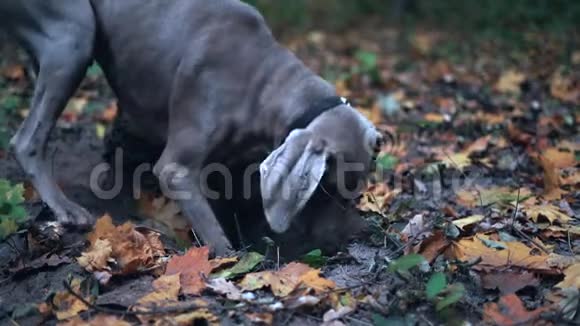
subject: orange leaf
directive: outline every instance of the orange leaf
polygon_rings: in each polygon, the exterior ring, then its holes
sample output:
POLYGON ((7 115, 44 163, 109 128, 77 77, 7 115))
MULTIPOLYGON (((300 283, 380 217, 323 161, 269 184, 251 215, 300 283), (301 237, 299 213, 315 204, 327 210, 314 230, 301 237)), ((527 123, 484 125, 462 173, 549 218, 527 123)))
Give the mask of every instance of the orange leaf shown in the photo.
POLYGON ((548 200, 553 200, 560 199, 564 192, 560 188, 561 184, 560 171, 556 166, 552 160, 546 156, 541 155, 537 158, 544 171, 544 192, 543 197, 548 200))
POLYGON ((181 287, 184 294, 198 295, 204 290, 206 286, 204 278, 209 275, 212 269, 209 260, 209 248, 207 247, 196 248, 192 248, 182 256, 175 256, 170 259, 166 267, 165 275, 171 275, 180 273, 181 287))
POLYGON ((125 275, 135 273, 141 270, 154 267, 158 264, 157 260, 165 254, 164 247, 159 238, 159 234, 151 231, 137 231, 132 223, 128 222, 120 226, 114 226, 110 216, 106 215, 96 221, 94 229, 87 237, 91 245, 79 258, 79 263, 89 271, 93 272, 104 271, 114 274, 118 274, 125 275), (103 264, 106 260, 107 264, 103 264))
POLYGON ((489 303, 484 306, 484 319, 488 322, 497 325, 506 326, 531 324, 535 321, 539 319, 541 313, 549 309, 548 307, 544 307, 531 311, 526 310, 522 302, 516 294, 509 294, 500 298, 499 303, 489 303))

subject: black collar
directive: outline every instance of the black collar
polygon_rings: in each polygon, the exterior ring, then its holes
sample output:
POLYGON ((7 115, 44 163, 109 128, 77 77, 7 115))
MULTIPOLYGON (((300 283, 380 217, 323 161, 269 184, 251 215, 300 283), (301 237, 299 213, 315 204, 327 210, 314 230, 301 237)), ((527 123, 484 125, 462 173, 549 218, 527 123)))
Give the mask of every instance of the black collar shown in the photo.
POLYGON ((340 105, 349 105, 350 107, 350 102, 344 97, 333 96, 331 97, 327 97, 315 102, 301 115, 296 118, 290 125, 288 129, 289 133, 296 129, 302 129, 307 127, 312 121, 325 112, 334 108, 340 105))

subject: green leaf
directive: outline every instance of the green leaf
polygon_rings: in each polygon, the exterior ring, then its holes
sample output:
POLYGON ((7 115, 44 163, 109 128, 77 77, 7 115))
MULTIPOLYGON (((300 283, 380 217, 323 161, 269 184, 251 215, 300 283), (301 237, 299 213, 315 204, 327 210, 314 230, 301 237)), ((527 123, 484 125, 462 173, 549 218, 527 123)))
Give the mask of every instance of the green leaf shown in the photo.
POLYGON ((478 239, 484 243, 487 247, 494 249, 503 250, 507 249, 507 246, 504 244, 500 242, 495 241, 486 239, 483 239, 478 237, 478 239))
POLYGON ((372 318, 373 322, 372 322, 374 326, 409 326, 414 325, 417 323, 408 317, 398 316, 391 316, 387 318, 384 317, 378 314, 373 314, 372 318))
POLYGON ((259 264, 264 261, 264 256, 258 253, 254 252, 250 252, 243 257, 237 264, 230 268, 211 275, 213 279, 214 278, 221 278, 230 279, 235 277, 239 275, 247 273, 251 271, 259 264))
POLYGON ((416 254, 410 254, 401 257, 394 261, 389 265, 389 271, 394 272, 407 272, 412 268, 417 266, 425 261, 426 261, 424 257, 420 255, 416 254))
POLYGON ((436 308, 437 311, 441 311, 447 307, 456 303, 463 297, 465 293, 465 289, 463 285, 464 284, 459 283, 454 285, 453 285, 449 288, 449 292, 442 300, 437 303, 436 308))
POLYGON ((325 265, 327 261, 326 257, 322 256, 322 251, 319 249, 315 249, 304 255, 300 260, 304 263, 314 268, 319 268, 325 265))
POLYGON ((382 168, 384 170, 391 170, 395 168, 395 167, 398 163, 398 158, 395 156, 391 154, 386 154, 379 156, 376 161, 377 165, 378 166, 382 168))
POLYGON ((444 273, 439 272, 432 275, 428 282, 426 286, 426 294, 428 299, 433 299, 447 287, 447 283, 446 276, 444 273))
POLYGON ((376 53, 360 50, 355 54, 355 55, 360 64, 363 71, 366 72, 370 72, 376 70, 378 65, 378 57, 376 53))
POLYGON ((8 218, 4 217, 0 217, 0 240, 4 240, 6 238, 10 235, 18 231, 18 226, 15 220, 13 219, 8 218))

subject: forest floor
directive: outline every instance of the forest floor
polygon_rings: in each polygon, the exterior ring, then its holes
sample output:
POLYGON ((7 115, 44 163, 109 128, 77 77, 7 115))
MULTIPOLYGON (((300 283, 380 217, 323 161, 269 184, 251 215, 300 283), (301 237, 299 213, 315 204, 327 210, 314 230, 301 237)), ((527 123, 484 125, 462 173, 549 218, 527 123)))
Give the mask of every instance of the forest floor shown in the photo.
MULTIPOLYGON (((0 325, 62 324, 67 325, 124 325, 150 323, 158 325, 220 324, 369 325, 436 325, 440 324, 555 325, 580 323, 580 168, 580 51, 568 40, 530 33, 523 36, 521 44, 488 40, 462 40, 459 36, 428 30, 402 35, 393 29, 362 29, 340 34, 313 32, 285 42, 308 66, 336 84, 338 90, 389 137, 378 158, 378 169, 358 205, 372 229, 370 238, 356 240, 336 256, 326 257, 316 250, 289 264, 278 261, 275 244, 265 253, 241 252, 227 259, 210 259, 205 247, 183 248, 191 235, 175 204, 152 194, 136 202, 129 195, 100 201, 87 188, 90 172, 103 158, 105 136, 116 114, 115 101, 98 66, 91 67, 82 86, 59 121, 51 141, 54 172, 67 195, 101 217, 90 234, 61 230, 59 225, 22 223, 20 232, 3 235, 4 222, 0 226, 0 306, 0 325)), ((7 45, 0 54, 0 177, 23 188, 0 184, 0 205, 25 205, 28 217, 44 218, 49 215, 6 148, 6 141, 28 112, 28 101, 34 89, 22 55, 7 45), (7 198, 22 191, 23 203, 7 198)))

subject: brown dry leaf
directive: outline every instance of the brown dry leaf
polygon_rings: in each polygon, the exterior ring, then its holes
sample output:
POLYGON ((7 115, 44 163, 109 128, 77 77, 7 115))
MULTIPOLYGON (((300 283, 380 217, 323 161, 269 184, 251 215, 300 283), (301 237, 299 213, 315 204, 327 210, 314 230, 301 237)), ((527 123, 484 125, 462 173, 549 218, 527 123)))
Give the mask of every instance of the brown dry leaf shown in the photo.
POLYGON ((181 209, 177 203, 163 196, 157 197, 156 194, 145 193, 139 200, 138 204, 139 212, 142 215, 150 218, 164 225, 173 234, 168 234, 185 243, 191 243, 192 241, 190 234, 191 226, 189 222, 181 213, 181 209))
POLYGON ((246 316, 250 322, 257 324, 270 325, 274 324, 273 323, 273 315, 270 313, 247 313, 246 316))
POLYGON ((106 123, 110 123, 114 121, 116 119, 118 112, 118 106, 116 101, 114 101, 100 114, 99 119, 101 121, 106 123))
POLYGON ((518 201, 522 202, 525 199, 531 195, 531 191, 526 188, 522 188, 513 190, 508 187, 501 187, 481 188, 477 187, 474 189, 468 189, 470 190, 463 189, 457 192, 456 193, 458 203, 464 206, 472 208, 482 206, 486 206, 494 204, 506 204, 518 201))
POLYGON ((556 287, 563 289, 568 288, 580 289, 580 263, 577 263, 565 269, 564 273, 565 277, 563 281, 557 284, 556 287))
POLYGON ((500 298, 499 303, 489 303, 484 306, 484 320, 495 325, 509 326, 522 325, 529 325, 540 318, 541 313, 549 309, 548 307, 544 307, 531 311, 526 310, 522 302, 516 294, 509 294, 500 298))
POLYGON ((363 194, 363 195, 358 205, 358 209, 364 212, 374 212, 379 214, 383 214, 390 204, 395 197, 400 193, 400 189, 394 190, 391 189, 384 183, 371 184, 363 194))
POLYGON ((479 270, 490 271, 508 267, 517 267, 539 273, 558 274, 562 272, 551 267, 547 263, 548 255, 541 252, 535 254, 535 250, 519 242, 502 242, 493 240, 487 235, 479 233, 476 237, 463 239, 452 243, 446 252, 449 257, 455 259, 462 261, 470 261, 481 257, 481 262, 472 268, 479 270), (501 244, 508 249, 500 250, 488 247, 484 242, 490 240, 501 244))
POLYGON ((502 295, 514 293, 528 286, 537 287, 540 283, 533 273, 523 272, 497 272, 499 273, 486 274, 482 276, 482 284, 485 289, 498 289, 502 295))
POLYGON ((556 147, 546 149, 541 155, 550 160, 555 168, 561 168, 559 169, 565 168, 572 167, 576 165, 576 159, 573 151, 566 151, 556 147))
POLYGON ((167 322, 161 321, 156 322, 156 326, 172 325, 185 326, 193 325, 197 324, 196 321, 205 321, 209 325, 220 325, 220 319, 212 313, 207 309, 197 309, 197 310, 187 313, 165 318, 167 322))
POLYGON ((555 222, 562 224, 567 224, 573 219, 560 211, 559 208, 551 204, 546 203, 538 205, 533 204, 523 203, 522 206, 523 211, 536 223, 540 223, 542 218, 547 220, 551 225, 555 222))
POLYGON ((210 263, 212 273, 227 267, 236 263, 239 261, 239 257, 229 257, 223 258, 218 258, 212 259, 208 262, 210 263))
POLYGON ((142 270, 154 267, 158 264, 158 259, 165 254, 164 246, 159 238, 159 234, 155 232, 146 230, 142 231, 137 231, 132 223, 128 223, 115 227, 110 216, 105 215, 96 222, 94 229, 87 237, 91 245, 87 251, 83 253, 78 262, 89 271, 94 272, 108 272, 112 274, 126 275, 138 272, 142 270), (110 249, 110 254, 107 259, 108 265, 104 266, 102 263, 110 249))
POLYGON ((293 262, 289 264, 279 271, 267 271, 247 274, 240 283, 241 288, 246 291, 251 291, 263 288, 269 286, 273 294, 279 297, 283 297, 287 296, 295 290, 298 286, 302 284, 307 287, 309 287, 316 291, 321 291, 330 287, 334 287, 334 283, 318 276, 320 271, 312 268, 305 264, 293 262))
POLYGON ((543 197, 547 200, 555 200, 560 199, 565 192, 560 189, 561 184, 560 171, 551 159, 544 155, 540 155, 537 159, 539 163, 542 167, 544 171, 544 188, 543 197))
POLYGON ((563 75, 562 69, 557 69, 554 73, 551 78, 550 89, 552 96, 561 100, 578 104, 580 103, 580 86, 579 81, 575 81, 567 76, 563 75))
POLYGON ((476 140, 467 147, 463 152, 469 154, 481 152, 486 151, 489 146, 492 139, 492 135, 488 135, 480 138, 476 140))
MULTIPOLYGON (((89 309, 89 307, 79 299, 68 291, 67 290, 56 293, 52 300, 54 307, 54 312, 58 320, 65 320, 77 316, 81 312, 85 311, 89 309)), ((72 290, 73 290, 77 293, 81 293, 81 279, 73 279, 70 285, 72 290)), ((90 302, 91 298, 85 297, 85 300, 90 302)))
POLYGON ((514 70, 509 70, 501 75, 495 86, 495 89, 500 92, 507 93, 512 93, 519 94, 521 90, 520 85, 526 80, 526 76, 522 73, 514 70))
POLYGON ((561 178, 562 185, 576 186, 580 186, 580 169, 576 169, 576 170, 562 177, 561 178))
POLYGON ((76 259, 79 265, 89 272, 102 271, 106 271, 110 270, 108 263, 109 259, 111 259, 112 249, 110 242, 106 239, 97 239, 94 245, 87 252, 83 252, 81 256, 76 259))
POLYGON ((174 256, 169 261, 166 268, 165 275, 181 274, 180 275, 182 294, 199 295, 204 290, 206 286, 204 278, 209 275, 212 269, 209 260, 209 248, 207 247, 196 248, 192 248, 186 252, 183 256, 174 256))
POLYGON ((426 239, 417 245, 411 248, 407 251, 405 251, 405 254, 412 253, 417 253, 422 255, 428 262, 432 263, 440 254, 444 252, 451 243, 442 231, 436 231, 432 236, 426 239))
POLYGON ((88 321, 85 321, 79 317, 69 320, 65 323, 58 324, 61 326, 104 326, 102 325, 111 326, 131 326, 132 324, 123 320, 118 318, 117 316, 107 315, 100 314, 88 321))
POLYGON ((3 68, 1 74, 4 78, 11 80, 18 80, 22 79, 25 75, 25 67, 19 64, 13 64, 3 68))
POLYGON ((240 301, 242 298, 242 292, 236 285, 229 281, 224 278, 211 279, 207 284, 207 287, 211 289, 215 292, 219 294, 224 295, 230 300, 236 301, 240 301))
POLYGON ((422 118, 426 121, 436 123, 442 123, 446 121, 446 120, 445 116, 439 113, 428 113, 422 118))

